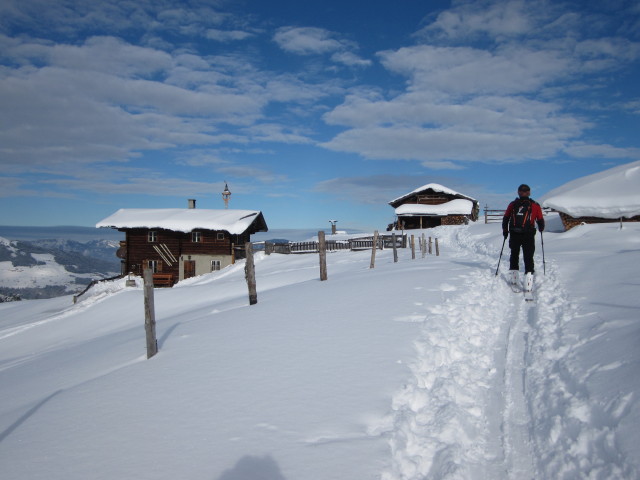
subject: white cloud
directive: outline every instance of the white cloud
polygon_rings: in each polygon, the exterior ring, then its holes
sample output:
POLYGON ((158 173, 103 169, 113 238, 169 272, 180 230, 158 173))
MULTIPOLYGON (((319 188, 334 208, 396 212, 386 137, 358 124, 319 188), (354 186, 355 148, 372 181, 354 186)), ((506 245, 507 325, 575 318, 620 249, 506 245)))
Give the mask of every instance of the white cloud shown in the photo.
POLYGON ((273 38, 280 48, 287 52, 302 55, 316 55, 332 53, 331 60, 336 63, 342 64, 349 67, 367 67, 372 65, 372 61, 362 58, 353 52, 357 49, 357 45, 353 42, 340 38, 338 34, 324 29, 313 27, 282 27, 277 30, 273 38))
POLYGON ((640 159, 640 148, 623 148, 617 147, 607 144, 590 144, 583 142, 574 142, 564 149, 568 155, 578 158, 590 158, 595 157, 606 158, 629 159, 640 159))
POLYGON ((205 37, 209 39, 221 42, 238 41, 244 40, 253 36, 253 34, 249 32, 238 30, 228 30, 212 29, 208 29, 206 32, 205 37))
MULTIPOLYGON (((466 162, 510 162, 553 157, 564 153, 612 156, 629 156, 635 150, 598 147, 583 139, 588 129, 594 127, 584 113, 590 102, 581 101, 582 112, 578 115, 571 109, 579 104, 571 95, 588 90, 604 92, 610 82, 609 73, 639 59, 639 46, 632 41, 609 35, 597 37, 594 29, 579 35, 578 29, 591 27, 597 22, 566 10, 564 6, 516 0, 492 2, 458 2, 453 8, 443 12, 419 33, 428 43, 378 52, 381 63, 389 72, 401 75, 407 80, 402 90, 386 97, 379 93, 359 92, 347 96, 344 102, 322 116, 326 123, 348 128, 321 145, 329 149, 359 154, 365 158, 416 160, 431 168, 458 168, 466 162), (576 146, 581 140, 585 147, 576 146)), ((603 32, 606 21, 602 21, 598 31, 603 32)))
POLYGON ((513 0, 501 1, 478 0, 471 2, 459 2, 454 7, 439 14, 435 21, 423 28, 417 35, 455 40, 467 40, 482 35, 493 39, 510 38, 527 35, 533 32, 540 34, 540 26, 544 24, 546 19, 554 14, 555 6, 548 2, 532 0, 513 0))
POLYGON ((278 29, 273 38, 276 43, 285 51, 302 55, 319 54, 341 50, 343 49, 343 45, 339 40, 335 39, 333 33, 324 29, 313 27, 283 27, 278 29))
POLYGON ((347 66, 354 67, 367 67, 372 65, 372 60, 364 59, 358 56, 351 52, 343 51, 334 53, 331 57, 332 60, 337 63, 341 63, 347 66))
POLYGON ((467 130, 460 128, 427 129, 416 126, 393 126, 361 129, 352 129, 339 134, 335 138, 321 145, 332 150, 358 153, 369 159, 378 159, 417 160, 429 162, 433 165, 445 166, 442 160, 450 160, 470 162, 497 161, 507 162, 516 159, 531 159, 547 157, 556 153, 564 146, 561 139, 552 132, 541 132, 537 135, 519 136, 505 133, 467 130))
POLYGON ((516 48, 495 52, 468 47, 434 47, 427 44, 403 48, 396 51, 386 51, 379 54, 382 64, 391 71, 405 75, 410 79, 410 90, 435 90, 451 94, 458 94, 462 95, 496 93, 501 94, 514 94, 534 91, 549 82, 563 77, 569 70, 569 60, 558 57, 554 52, 542 51, 534 51, 524 48, 516 48))

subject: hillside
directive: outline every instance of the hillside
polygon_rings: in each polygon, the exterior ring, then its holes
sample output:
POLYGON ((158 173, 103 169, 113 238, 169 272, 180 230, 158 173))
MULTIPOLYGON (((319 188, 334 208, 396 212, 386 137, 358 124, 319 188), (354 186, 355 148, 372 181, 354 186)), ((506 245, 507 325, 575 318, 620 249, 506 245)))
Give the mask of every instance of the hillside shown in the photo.
POLYGON ((120 261, 114 256, 119 244, 111 240, 93 240, 86 242, 56 239, 39 239, 28 242, 17 240, 13 241, 0 237, 0 298, 9 297, 27 299, 54 297, 80 291, 94 279, 105 278, 117 275, 120 270, 120 261))
POLYGON ((369 268, 370 252, 338 252, 328 255, 328 281, 319 282, 317 255, 255 255, 259 304, 249 307, 242 263, 155 292, 159 354, 146 361, 141 287, 125 289, 121 281, 95 287, 74 306, 69 297, 0 304, 0 461, 3 479, 212 479, 216 480, 475 479, 637 478, 640 470, 640 380, 637 375, 640 300, 634 278, 640 258, 640 224, 579 226, 566 233, 554 232, 552 220, 544 235, 545 267, 538 237, 536 288, 537 301, 532 307, 506 285, 504 257, 499 277, 494 276, 502 239, 499 225, 443 226, 425 233, 439 237, 441 255, 412 258, 408 248, 394 264, 391 250, 378 251, 375 270, 369 268))

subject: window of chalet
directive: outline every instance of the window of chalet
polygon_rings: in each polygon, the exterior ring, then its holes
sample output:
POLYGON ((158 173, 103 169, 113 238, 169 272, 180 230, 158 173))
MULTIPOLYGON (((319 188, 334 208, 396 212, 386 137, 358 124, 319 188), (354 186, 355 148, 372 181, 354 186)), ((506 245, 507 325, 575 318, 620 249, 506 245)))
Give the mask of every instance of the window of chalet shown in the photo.
POLYGON ((161 273, 162 271, 162 261, 160 260, 149 260, 148 263, 149 268, 152 270, 152 273, 161 273))
POLYGON ((157 242, 158 240, 158 238, 157 231, 149 231, 148 234, 148 242, 157 242))
POLYGON ((221 261, 219 260, 211 260, 211 272, 216 271, 221 269, 221 261))
POLYGON ((427 194, 425 195, 417 195, 417 204, 431 204, 436 205, 448 202, 448 198, 440 195, 431 195, 427 194))
POLYGON ((191 241, 194 243, 200 243, 202 240, 202 232, 192 232, 191 241))
POLYGON ((223 232, 218 232, 217 235, 217 240, 221 241, 225 239, 225 236, 223 232))

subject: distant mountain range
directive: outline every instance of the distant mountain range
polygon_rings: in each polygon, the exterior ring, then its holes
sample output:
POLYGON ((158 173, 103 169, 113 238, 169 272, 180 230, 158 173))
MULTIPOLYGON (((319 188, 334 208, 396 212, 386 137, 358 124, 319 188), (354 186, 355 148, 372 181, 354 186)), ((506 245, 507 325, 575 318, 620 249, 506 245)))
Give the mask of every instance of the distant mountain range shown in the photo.
POLYGON ((119 246, 118 240, 96 239, 84 242, 60 238, 52 239, 39 239, 30 241, 10 240, 0 236, 0 301, 23 299, 48 298, 76 293, 84 289, 92 280, 111 277, 120 273, 120 260, 114 255, 119 246))
MULTIPOLYGON (((120 261, 115 255, 121 241, 125 238, 123 233, 113 229, 71 226, 42 227, 0 226, 0 302, 22 299, 50 298, 57 296, 73 294, 83 290, 92 280, 111 277, 120 273, 120 261)), ((254 242, 266 241, 279 242, 306 240, 317 234, 319 229, 278 229, 267 232, 261 232, 252 236, 254 242)))

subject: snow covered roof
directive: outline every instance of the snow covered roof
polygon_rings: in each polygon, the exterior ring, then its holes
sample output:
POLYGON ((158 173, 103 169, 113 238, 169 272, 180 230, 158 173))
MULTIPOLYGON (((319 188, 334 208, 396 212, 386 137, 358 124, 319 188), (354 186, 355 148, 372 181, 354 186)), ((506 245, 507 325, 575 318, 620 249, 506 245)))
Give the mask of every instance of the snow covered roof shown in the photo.
POLYGON ((97 228, 106 227, 122 229, 127 228, 157 228, 175 231, 188 232, 199 229, 226 231, 232 234, 242 234, 251 228, 252 232, 263 231, 269 231, 261 211, 243 210, 182 209, 176 208, 174 209, 121 209, 96 224, 97 228))
POLYGON ((640 160, 631 163, 615 167, 605 171, 577 179, 553 190, 544 196, 542 200, 542 205, 574 217, 593 217, 615 219, 623 217, 628 218, 640 215, 640 160))
POLYGON ((472 214, 474 204, 472 201, 464 199, 455 199, 443 204, 434 205, 418 204, 405 204, 401 205, 395 209, 395 215, 410 216, 414 215, 419 216, 423 216, 468 215, 472 214))
POLYGON ((389 204, 393 206, 399 202, 407 198, 429 189, 433 190, 433 191, 463 198, 475 202, 477 201, 471 197, 462 194, 439 184, 435 183, 429 183, 418 188, 408 193, 389 202, 389 204))

